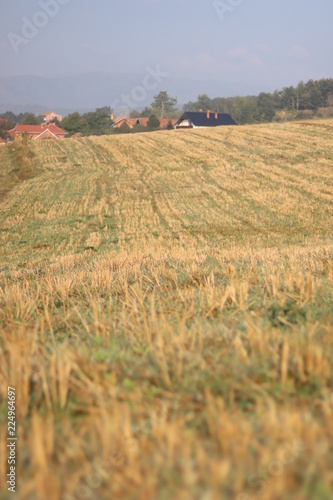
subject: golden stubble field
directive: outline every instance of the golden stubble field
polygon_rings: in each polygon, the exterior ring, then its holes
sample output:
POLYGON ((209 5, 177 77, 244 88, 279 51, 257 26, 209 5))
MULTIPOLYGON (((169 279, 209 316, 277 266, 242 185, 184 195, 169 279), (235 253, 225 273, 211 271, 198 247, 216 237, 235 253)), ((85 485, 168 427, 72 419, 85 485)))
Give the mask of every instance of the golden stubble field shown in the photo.
POLYGON ((10 147, 0 147, 0 499, 55 500, 108 499, 183 500, 254 499, 289 500, 327 500, 333 497, 333 237, 333 120, 188 131, 176 131, 36 143, 17 141, 10 147), (16 467, 17 494, 7 492, 7 386, 16 389, 17 458, 16 467))

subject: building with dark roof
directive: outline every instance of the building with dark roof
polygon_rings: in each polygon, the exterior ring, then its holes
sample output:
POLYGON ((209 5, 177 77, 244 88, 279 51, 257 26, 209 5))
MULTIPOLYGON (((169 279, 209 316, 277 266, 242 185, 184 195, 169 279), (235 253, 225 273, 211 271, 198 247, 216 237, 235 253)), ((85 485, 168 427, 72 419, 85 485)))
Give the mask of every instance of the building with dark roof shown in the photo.
POLYGON ((225 126, 232 125, 238 125, 232 118, 229 114, 219 113, 211 113, 209 110, 207 113, 201 112, 186 112, 180 117, 175 126, 176 129, 190 128, 207 127, 225 126))

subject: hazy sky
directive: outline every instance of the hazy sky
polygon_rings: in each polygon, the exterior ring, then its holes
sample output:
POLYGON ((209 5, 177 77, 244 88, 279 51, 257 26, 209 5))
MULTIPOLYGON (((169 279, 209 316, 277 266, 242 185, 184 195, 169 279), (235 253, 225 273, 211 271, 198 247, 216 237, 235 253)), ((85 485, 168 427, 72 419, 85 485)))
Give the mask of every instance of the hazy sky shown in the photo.
POLYGON ((171 76, 177 76, 233 82, 246 82, 250 85, 256 84, 265 89, 272 89, 312 78, 333 77, 333 0, 118 0, 0 0, 0 76, 7 76, 32 74, 41 76, 72 75, 95 71, 144 73, 147 65, 155 67, 159 62, 162 70, 168 71, 171 76), (41 8, 41 3, 49 4, 47 15, 41 8), (28 29, 26 19, 33 23, 28 29))

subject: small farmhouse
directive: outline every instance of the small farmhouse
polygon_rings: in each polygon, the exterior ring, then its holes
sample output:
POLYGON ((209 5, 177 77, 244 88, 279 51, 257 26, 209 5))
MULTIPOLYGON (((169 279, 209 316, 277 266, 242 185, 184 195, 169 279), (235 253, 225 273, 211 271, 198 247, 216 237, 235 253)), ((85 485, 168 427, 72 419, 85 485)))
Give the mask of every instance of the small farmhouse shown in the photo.
POLYGON ((166 129, 168 126, 170 121, 173 127, 174 128, 177 122, 177 119, 162 118, 158 121, 160 121, 160 127, 164 129, 166 129))
POLYGON ((114 122, 112 125, 113 128, 119 128, 125 125, 127 125, 131 130, 137 123, 137 119, 128 117, 117 116, 115 117, 111 117, 111 118, 114 122))
MULTIPOLYGON (((128 117, 123 117, 117 116, 112 118, 114 122, 112 126, 115 128, 119 128, 125 124, 131 129, 135 126, 141 126, 147 129, 148 125, 149 118, 145 117, 132 118, 128 117)), ((170 121, 173 126, 174 127, 177 122, 177 120, 166 118, 161 118, 163 119, 159 119, 160 123, 160 128, 167 128, 169 121, 170 121)))
POLYGON ((62 120, 62 116, 52 111, 48 111, 43 114, 42 115, 43 118, 45 123, 49 124, 51 122, 55 119, 57 119, 58 122, 61 122, 62 120))
POLYGON ((236 123, 229 114, 219 113, 212 113, 208 110, 207 113, 201 112, 186 112, 180 117, 175 126, 176 129, 183 129, 205 127, 212 127, 232 125, 237 125, 236 123))
POLYGON ((14 129, 12 129, 7 133, 8 137, 13 138, 26 134, 33 140, 54 139, 63 139, 67 134, 67 132, 58 127, 54 123, 48 124, 44 123, 40 125, 25 125, 17 124, 14 129))

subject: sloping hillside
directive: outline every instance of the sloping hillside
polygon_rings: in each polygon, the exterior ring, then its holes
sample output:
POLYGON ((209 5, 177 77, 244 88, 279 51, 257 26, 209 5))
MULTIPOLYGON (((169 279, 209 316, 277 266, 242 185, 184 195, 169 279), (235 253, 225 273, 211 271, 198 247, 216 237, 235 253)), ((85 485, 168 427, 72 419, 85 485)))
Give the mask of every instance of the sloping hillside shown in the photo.
MULTIPOLYGON (((16 186, 2 203, 2 243, 6 244, 6 259, 15 261, 28 255, 39 259, 52 255, 80 253, 89 245, 99 252, 161 246, 165 249, 173 249, 175 245, 182 248, 197 246, 198 242, 208 248, 230 247, 236 243, 268 246, 313 243, 330 235, 332 199, 333 121, 291 125, 233 128, 187 132, 176 131, 168 133, 142 134, 128 137, 96 138, 58 142, 36 143, 29 145, 35 155, 35 171, 32 178, 16 186), (39 248, 35 252, 34 247, 44 245, 43 251, 39 248)), ((1 161, 7 171, 17 167, 13 154, 2 148, 1 161)), ((20 162, 24 164, 26 158, 23 152, 20 162)))
POLYGON ((15 387, 17 396, 18 453, 17 480, 21 499, 71 500, 85 498, 164 499, 257 498, 326 500, 332 497, 333 379, 333 172, 333 120, 315 122, 168 132, 33 143, 24 141, 0 147, 0 379, 1 406, 0 473, 6 475, 7 386, 15 387))

